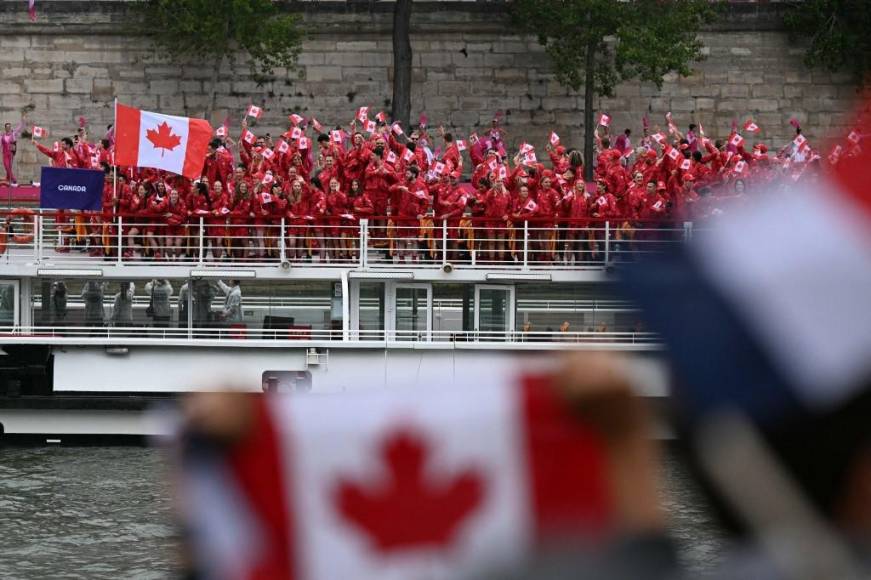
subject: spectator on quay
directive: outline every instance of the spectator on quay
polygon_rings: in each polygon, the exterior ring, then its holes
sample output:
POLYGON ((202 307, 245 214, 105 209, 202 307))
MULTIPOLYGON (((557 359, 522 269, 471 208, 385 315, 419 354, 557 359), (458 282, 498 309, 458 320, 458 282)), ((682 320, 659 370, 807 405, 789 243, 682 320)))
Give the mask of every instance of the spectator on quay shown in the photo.
POLYGON ((170 282, 166 279, 158 279, 148 282, 145 286, 145 292, 150 298, 149 306, 150 310, 150 316, 153 322, 152 326, 156 328, 168 328, 171 315, 171 309, 170 298, 173 293, 173 288, 170 282))
POLYGON ((219 314, 219 318, 227 325, 238 324, 242 323, 242 297, 240 284, 240 280, 231 280, 229 285, 218 279, 218 286, 225 296, 225 302, 222 310, 219 314))
POLYGON ((3 133, 0 137, 0 149, 2 153, 3 164, 6 176, 6 181, 13 186, 18 185, 13 170, 14 159, 17 151, 17 140, 23 131, 26 120, 26 115, 23 115, 18 125, 14 129, 11 123, 5 123, 3 133))
POLYGON ((135 286, 133 282, 124 281, 119 284, 119 291, 114 296, 111 320, 112 326, 121 328, 133 326, 133 300, 135 292, 135 286))
POLYGON ((104 325, 104 297, 105 285, 97 280, 88 280, 83 287, 81 294, 84 304, 84 325, 90 327, 99 327, 104 325))

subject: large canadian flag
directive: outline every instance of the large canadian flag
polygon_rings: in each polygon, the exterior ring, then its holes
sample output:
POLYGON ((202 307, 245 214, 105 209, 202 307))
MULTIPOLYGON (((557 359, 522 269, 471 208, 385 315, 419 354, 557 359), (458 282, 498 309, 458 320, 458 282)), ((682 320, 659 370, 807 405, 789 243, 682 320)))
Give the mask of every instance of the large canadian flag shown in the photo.
POLYGON ((200 177, 213 130, 206 120, 174 116, 145 111, 116 103, 115 145, 117 164, 124 166, 134 166, 161 169, 193 179, 200 177))
POLYGON ((597 535, 608 523, 610 510, 600 440, 573 416, 542 377, 532 376, 436 389, 396 388, 330 395, 259 396, 255 422, 248 439, 221 451, 188 445, 182 452, 181 500, 199 571, 209 578, 254 578, 390 580, 463 578, 483 572, 516 566, 547 538, 597 535))

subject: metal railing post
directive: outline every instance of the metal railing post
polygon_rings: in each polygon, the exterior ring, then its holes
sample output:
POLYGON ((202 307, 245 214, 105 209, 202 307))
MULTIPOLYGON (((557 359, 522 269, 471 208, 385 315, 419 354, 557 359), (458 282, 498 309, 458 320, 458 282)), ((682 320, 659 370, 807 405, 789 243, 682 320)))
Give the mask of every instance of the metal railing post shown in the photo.
POLYGON ((610 221, 606 221, 604 229, 604 243, 605 241, 604 250, 604 264, 607 265, 609 261, 610 247, 610 221))
POLYGON ((39 236, 38 232, 40 231, 40 222, 41 218, 38 214, 34 214, 33 219, 33 234, 34 232, 33 240, 34 248, 33 246, 34 257, 34 261, 38 262, 40 257, 40 253, 38 240, 39 236))
POLYGON ((204 261, 204 221, 202 217, 200 217, 199 220, 198 245, 198 261, 199 265, 202 265, 204 261))
POLYGON ((38 221, 39 227, 35 234, 35 243, 37 246, 37 260, 40 264, 44 256, 44 252, 43 245, 44 235, 43 228, 45 227, 44 222, 44 216, 40 214, 38 221))
POLYGON ((443 265, 447 263, 448 247, 448 234, 447 221, 443 219, 442 226, 442 261, 443 265))
POLYGON ((280 261, 283 264, 286 260, 286 250, 285 227, 285 219, 286 218, 282 217, 280 223, 280 234, 279 239, 280 247, 279 251, 280 261))
POLYGON ((360 254, 359 267, 363 269, 367 268, 368 258, 368 219, 360 219, 360 254))
POLYGON ((693 229, 693 222, 689 221, 684 222, 683 232, 684 236, 684 242, 688 242, 692 239, 693 229))
POLYGON ((529 237, 529 233, 528 220, 524 220, 523 229, 523 268, 524 270, 528 269, 528 255, 529 237))
POLYGON ((116 262, 119 266, 122 264, 123 248, 123 217, 118 215, 117 230, 117 253, 116 262))

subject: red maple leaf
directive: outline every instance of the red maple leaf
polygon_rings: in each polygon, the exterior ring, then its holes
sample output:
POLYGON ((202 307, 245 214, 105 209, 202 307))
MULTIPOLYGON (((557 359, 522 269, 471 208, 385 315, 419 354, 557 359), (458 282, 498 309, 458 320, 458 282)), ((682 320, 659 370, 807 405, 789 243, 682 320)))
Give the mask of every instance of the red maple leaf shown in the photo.
POLYGON ((420 547, 448 548, 463 522, 481 505, 484 494, 484 480, 473 470, 468 469, 449 478, 426 478, 425 464, 431 452, 422 438, 407 430, 398 430, 385 438, 381 448, 381 459, 388 472, 382 481, 363 487, 351 481, 340 480, 335 495, 337 510, 346 521, 368 536, 376 550, 382 553, 420 547))
POLYGON ((155 149, 159 148, 163 150, 160 155, 163 156, 166 150, 171 151, 181 143, 181 137, 173 134, 170 126, 165 121, 157 126, 157 130, 149 129, 146 132, 146 137, 153 145, 155 149))

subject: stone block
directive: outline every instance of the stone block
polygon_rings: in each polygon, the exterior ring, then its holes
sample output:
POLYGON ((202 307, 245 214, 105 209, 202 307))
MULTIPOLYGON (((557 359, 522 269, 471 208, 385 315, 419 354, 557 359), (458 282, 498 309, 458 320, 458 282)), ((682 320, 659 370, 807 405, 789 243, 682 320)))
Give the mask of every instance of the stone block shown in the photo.
POLYGON ((756 85, 752 86, 751 93, 753 97, 778 98, 784 97, 784 88, 782 85, 768 84, 756 85))
POLYGON ((369 41, 337 41, 335 44, 335 50, 352 52, 359 51, 375 51, 379 49, 377 42, 373 40, 369 41))
POLYGON ((735 85, 730 84, 726 85, 722 85, 720 91, 723 98, 744 98, 749 97, 750 91, 749 86, 741 84, 735 85))
POLYGON ((543 110, 547 111, 573 109, 578 108, 578 100, 576 97, 568 96, 553 97, 549 96, 541 99, 541 103, 543 110))
POLYGON ((459 52, 455 52, 450 55, 452 63, 458 68, 471 67, 479 68, 485 66, 485 57, 483 53, 475 53, 469 52, 465 54, 459 52))
POLYGON ((452 64, 452 56, 450 55, 438 52, 420 53, 420 66, 424 67, 443 68, 452 64))
MULTIPOLYGON (((305 68, 305 80, 310 82, 333 81, 341 81, 343 78, 343 67, 333 65, 331 66, 309 66, 305 68)), ((352 70, 353 67, 346 67, 346 70, 352 70)))
POLYGON ((60 79, 37 80, 29 79, 24 81, 25 89, 27 92, 34 93, 62 93, 64 80, 60 79))
MULTIPOLYGON (((22 91, 22 86, 20 83, 8 81, 0 81, 0 94, 20 94, 22 91)), ((5 97, 4 99, 4 105, 5 103, 5 97)))
POLYGON ((149 92, 153 94, 175 94, 178 90, 179 85, 177 80, 165 80, 153 81, 155 80, 149 82, 149 92))
POLYGON ((64 82, 64 90, 69 93, 73 93, 90 94, 92 89, 93 83, 92 78, 78 78, 74 79, 66 79, 64 82))

